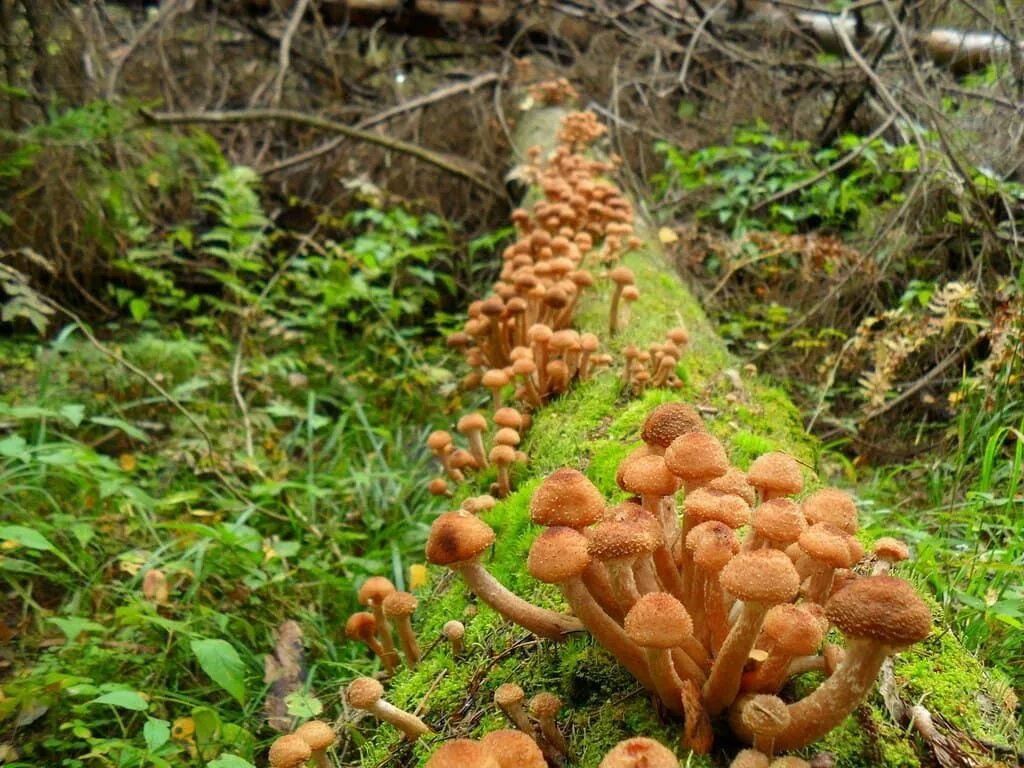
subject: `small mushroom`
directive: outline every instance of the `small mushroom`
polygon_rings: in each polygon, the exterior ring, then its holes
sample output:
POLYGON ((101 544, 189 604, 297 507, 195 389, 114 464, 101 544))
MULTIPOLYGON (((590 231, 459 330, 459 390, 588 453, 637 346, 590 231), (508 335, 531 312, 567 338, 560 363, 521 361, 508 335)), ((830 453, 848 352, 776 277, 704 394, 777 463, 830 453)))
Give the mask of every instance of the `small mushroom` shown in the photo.
POLYGON ((562 756, 568 756, 569 752, 568 745, 556 722, 556 718, 561 706, 561 700, 556 695, 546 692, 541 692, 531 698, 528 705, 529 712, 536 719, 544 737, 562 756))
POLYGON ((351 706, 369 712, 379 719, 389 723, 402 731, 408 740, 413 741, 430 731, 429 727, 419 718, 383 700, 383 686, 373 678, 361 677, 350 683, 345 691, 346 699, 351 706))
POLYGON ((745 749, 738 753, 730 764, 729 768, 769 768, 770 758, 755 749, 745 749))
POLYGON ((678 768, 679 764, 674 754, 667 748, 655 740, 644 737, 634 737, 618 743, 602 760, 597 768, 678 768))
POLYGON ((386 653, 382 645, 376 636, 377 625, 374 615, 368 612, 358 612, 351 615, 346 622, 345 631, 347 637, 362 642, 376 655, 380 658, 387 674, 390 675, 394 673, 395 655, 386 653))
POLYGON ((523 705, 525 698, 525 693, 521 687, 513 683, 506 683, 499 686, 495 691, 493 698, 495 703, 512 723, 521 731, 532 736, 534 732, 523 705))
POLYGON ((909 548, 905 542, 891 537, 882 537, 875 542, 874 551, 877 559, 870 575, 884 575, 888 574, 893 564, 907 560, 910 555, 909 548))
POLYGON ((311 759, 317 768, 330 768, 326 752, 336 741, 336 736, 332 728, 326 723, 320 720, 312 720, 303 724, 295 731, 295 735, 303 739, 309 746, 312 753, 311 759))
POLYGON ((628 285, 634 285, 635 281, 635 275, 628 267, 620 266, 613 269, 608 273, 608 277, 614 282, 615 286, 611 300, 609 316, 609 333, 612 337, 617 333, 619 326, 619 304, 624 288, 628 285))
POLYGON ((780 452, 770 452, 759 456, 751 465, 747 472, 748 482, 758 490, 762 503, 771 499, 799 493, 803 487, 803 479, 799 463, 790 455, 780 452))
POLYGON ((371 607, 375 618, 377 635, 383 648, 384 654, 391 657, 390 662, 385 662, 385 666, 392 669, 399 663, 391 632, 390 624, 383 613, 382 604, 384 598, 395 590, 393 583, 385 577, 375 576, 366 580, 360 588, 357 594, 358 601, 362 605, 371 607))
POLYGON ((416 610, 418 603, 417 599, 410 593, 402 591, 395 591, 384 598, 382 605, 385 616, 395 619, 400 642, 407 666, 412 669, 418 665, 421 656, 415 633, 411 624, 411 615, 416 610))
POLYGON ((463 640, 465 633, 465 627, 462 622, 455 620, 450 620, 443 625, 442 630, 442 635, 450 642, 452 656, 457 657, 461 655, 464 649, 463 640))
POLYGON ((461 417, 457 424, 457 430, 467 438, 470 446, 470 451, 478 466, 482 468, 488 466, 486 453, 482 435, 487 429, 487 421, 481 413, 472 413, 461 417))
MULTIPOLYGON (((498 763, 501 768, 547 768, 548 764, 540 748, 534 739, 528 734, 518 730, 508 729, 502 729, 487 733, 479 742, 498 763)), ((462 764, 457 768, 475 768, 474 764, 462 764)))
POLYGON ((268 754, 268 763, 270 768, 299 768, 307 763, 312 755, 312 751, 308 743, 300 736, 296 734, 288 734, 280 737, 273 742, 268 754))

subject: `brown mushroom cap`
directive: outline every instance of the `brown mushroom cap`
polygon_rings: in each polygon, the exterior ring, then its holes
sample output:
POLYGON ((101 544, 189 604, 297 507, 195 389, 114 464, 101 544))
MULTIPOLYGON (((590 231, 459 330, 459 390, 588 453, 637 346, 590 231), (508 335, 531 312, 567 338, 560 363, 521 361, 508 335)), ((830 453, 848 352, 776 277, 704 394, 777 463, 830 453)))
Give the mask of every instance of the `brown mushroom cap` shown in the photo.
POLYGON ((699 413, 694 409, 686 405, 678 403, 665 403, 655 408, 648 416, 644 423, 641 436, 645 443, 665 449, 678 437, 689 432, 706 430, 703 421, 699 413))
POLYGON ((760 456, 751 464, 747 474, 749 483, 764 492, 773 495, 792 495, 800 492, 803 487, 803 478, 799 463, 790 455, 780 452, 770 452, 760 456))
POLYGON ((857 539, 831 523, 819 522, 806 529, 799 537, 800 548, 813 558, 833 568, 849 568, 858 561, 863 554, 863 548, 857 539))
POLYGON ((854 581, 832 596, 826 605, 826 614, 829 620, 848 637, 867 638, 893 647, 904 647, 925 639, 931 630, 932 620, 929 608, 908 582, 892 576, 869 576, 854 581))
POLYGON ((533 522, 540 525, 582 528, 596 521, 604 511, 605 501, 599 490, 579 471, 567 467, 556 471, 547 477, 534 493, 530 503, 530 515, 533 522))
POLYGON ((332 728, 326 723, 320 720, 312 720, 305 723, 295 730, 295 734, 303 739, 309 746, 312 751, 325 750, 335 743, 336 736, 332 728))
POLYGON ((487 422, 484 416, 477 412, 462 416, 457 423, 457 431, 464 435, 472 431, 483 430, 487 430, 487 422))
POLYGON ((709 572, 719 572, 740 549, 740 545, 734 530, 728 525, 720 521, 710 520, 693 527, 687 535, 685 541, 686 548, 691 552, 696 565, 709 572))
POLYGON ((679 762, 672 752, 655 740, 644 737, 634 737, 618 743, 602 760, 597 768, 679 768, 679 762))
POLYGON ((522 414, 518 410, 508 407, 504 407, 497 410, 494 415, 493 420, 497 426, 520 430, 523 424, 522 414))
POLYGON ((762 753, 753 749, 745 749, 738 753, 730 764, 729 768, 769 768, 770 759, 762 753))
POLYGON ((561 709, 562 703, 559 697, 549 692, 541 692, 531 698, 528 707, 530 713, 537 718, 555 718, 561 709))
POLYGON ((619 286, 633 285, 635 282, 635 276, 632 270, 624 266, 617 266, 608 273, 608 277, 619 286))
POLYGON ((740 528, 748 522, 750 515, 750 509, 746 502, 739 496, 709 490, 702 487, 694 490, 687 495, 684 501, 684 507, 687 517, 694 524, 711 520, 717 520, 735 529, 740 528))
POLYGON ((412 594, 402 591, 395 591, 389 595, 383 600, 382 605, 383 610, 386 616, 391 617, 409 616, 416 610, 418 603, 417 599, 412 594))
POLYGON ((679 481, 668 469, 662 456, 655 455, 648 455, 632 459, 625 466, 617 478, 622 489, 635 494, 647 496, 671 496, 678 490, 679 481))
POLYGON ((826 628, 811 611, 804 606, 787 603, 774 606, 766 613, 762 627, 763 634, 772 640, 782 652, 794 656, 810 655, 814 653, 822 642, 826 628))
POLYGON ((506 683, 499 686, 495 691, 493 697, 495 704, 503 708, 522 703, 525 698, 525 694, 523 690, 519 685, 512 683, 506 683))
POLYGON ((709 481, 704 487, 708 490, 736 495, 742 498, 751 506, 756 503, 756 491, 749 483, 745 472, 735 467, 730 467, 724 474, 709 481))
POLYGON ((775 759, 770 763, 769 768, 810 768, 810 763, 796 756, 786 756, 775 759))
POLYGON ((875 543, 873 548, 877 557, 892 562, 900 562, 909 558, 910 554, 909 548, 905 542, 891 537, 880 537, 875 543))
POLYGON ((353 614, 346 620, 345 630, 346 636, 353 640, 364 640, 374 636, 376 632, 376 620, 373 614, 368 612, 358 612, 353 614))
POLYGON ((442 626, 442 635, 449 640, 454 640, 463 639, 465 632, 465 627, 463 623, 457 620, 450 620, 442 626))
POLYGON ((427 440, 427 445, 429 449, 435 452, 441 452, 448 446, 452 444, 452 437, 447 431, 437 430, 430 433, 427 440))
POLYGON ((748 728, 758 737, 766 736, 770 739, 785 729, 789 724, 791 719, 787 704, 775 695, 759 694, 751 697, 743 707, 741 717, 743 724, 748 728))
MULTIPOLYGON (((518 445, 521 439, 519 434, 515 429, 507 427, 502 427, 495 432, 494 441, 498 446, 508 446, 513 447, 518 445)), ((493 457, 491 460, 494 461, 493 457)))
POLYGON ((622 558, 653 551, 662 543, 662 533, 660 524, 653 516, 638 505, 627 502, 611 507, 598 524, 585 531, 589 544, 589 551, 592 556, 600 560, 622 558))
POLYGON ((484 551, 494 543, 495 537, 494 531, 484 522, 470 513, 461 510, 444 513, 437 518, 431 527, 426 547, 426 556, 429 562, 438 565, 449 565, 470 560, 484 551))
POLYGON ((850 534, 856 533, 858 526, 856 505, 852 496, 845 492, 835 488, 823 488, 809 495, 802 503, 802 510, 809 524, 812 525, 823 522, 831 523, 850 534))
POLYGON ((388 595, 395 591, 395 586, 387 577, 375 576, 366 580, 360 588, 357 594, 357 599, 361 605, 368 605, 382 601, 388 595))
POLYGON ((527 561, 527 570, 534 578, 547 583, 558 583, 580 574, 587 568, 591 559, 588 549, 588 538, 573 528, 555 526, 546 529, 536 537, 530 549, 527 561))
POLYGON ((481 381, 482 385, 487 388, 500 388, 506 386, 509 382, 509 376, 501 369, 491 369, 483 374, 481 381))
POLYGON ((738 599, 745 601, 775 605, 792 601, 799 591, 800 578, 793 564, 783 552, 772 549, 761 549, 753 551, 742 552, 733 557, 720 573, 720 582, 723 588, 738 599))
POLYGON ((269 768, 297 768, 304 765, 312 757, 312 750, 309 744, 300 736, 296 734, 287 734, 276 739, 271 746, 268 756, 269 768))
POLYGON ((384 689, 380 682, 373 678, 361 677, 352 681, 346 688, 346 697, 351 706, 360 709, 368 709, 383 697, 384 689))
MULTIPOLYGON (((547 768, 547 763, 544 758, 543 754, 536 742, 531 736, 521 731, 512 729, 502 729, 488 733, 482 737, 479 743, 497 762, 501 768, 547 768)), ((475 768, 475 766, 464 764, 458 768, 475 768)))
POLYGON ((624 628, 627 635, 641 647, 667 649, 681 645, 693 632, 693 622, 685 607, 674 597, 667 593, 646 593, 640 598, 627 613, 624 622, 624 628))
POLYGON ((696 431, 684 434, 678 437, 666 448, 664 456, 668 469, 688 483, 703 483, 722 475, 729 469, 729 461, 723 446, 714 436, 706 432, 696 431))
POLYGON ((437 749, 426 763, 425 768, 503 768, 498 761, 483 744, 467 739, 456 739, 445 742, 437 749))
POLYGON ((780 497, 765 502, 753 510, 751 523, 753 530, 762 537, 777 545, 786 544, 797 541, 807 526, 806 520, 798 505, 789 498, 780 497))

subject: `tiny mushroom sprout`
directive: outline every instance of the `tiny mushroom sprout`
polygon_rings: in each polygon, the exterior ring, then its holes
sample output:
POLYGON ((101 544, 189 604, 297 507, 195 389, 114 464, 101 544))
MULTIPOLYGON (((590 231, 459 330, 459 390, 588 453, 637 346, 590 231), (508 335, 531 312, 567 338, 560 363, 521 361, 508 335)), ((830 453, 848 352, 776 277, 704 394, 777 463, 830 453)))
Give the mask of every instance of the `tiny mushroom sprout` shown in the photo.
POLYGON ((320 720, 312 720, 305 723, 295 730, 295 734, 304 740, 309 746, 312 753, 311 758, 317 768, 329 768, 329 763, 326 752, 336 741, 336 736, 332 728, 326 723, 320 720))
POLYGON ((408 668, 415 668, 420 661, 420 651, 415 634, 411 624, 411 616, 416 610, 418 603, 417 599, 410 593, 402 591, 395 591, 384 598, 382 606, 385 615, 395 620, 402 649, 408 668))
POLYGON ((463 623, 457 620, 449 620, 442 628, 442 635, 450 642, 452 656, 457 657, 461 655, 463 651, 463 640, 465 633, 465 627, 463 623))
POLYGON ((287 734, 276 739, 271 746, 268 756, 268 763, 271 768, 299 768, 307 763, 312 755, 312 751, 308 743, 300 736, 296 734, 287 734))
POLYGON ((825 606, 827 618, 848 638, 846 654, 836 670, 817 689, 789 707, 792 723, 776 737, 775 747, 781 751, 798 749, 812 743, 840 723, 867 695, 885 659, 890 655, 926 638, 931 630, 931 614, 927 605, 907 582, 891 576, 872 576, 856 580, 833 595, 825 606))
MULTIPOLYGON (((649 668, 658 694, 664 704, 670 711, 682 712, 682 685, 673 663, 671 649, 681 646, 693 632, 693 623, 685 608, 677 599, 666 593, 653 592, 644 595, 634 604, 625 618, 625 630, 628 637, 646 652, 649 668)), ((683 675, 692 678, 693 673, 685 669, 683 675)), ((684 653, 680 658, 689 659, 684 653)), ((696 667, 691 661, 689 666, 696 667)))
POLYGON ((469 739, 454 739, 443 743, 432 755, 426 763, 424 768, 504 768, 483 744, 469 739))
POLYGON ((569 633, 582 630, 582 625, 575 618, 536 606, 515 595, 497 581, 479 562, 479 557, 494 543, 495 535, 492 529, 482 520, 464 511, 442 513, 431 526, 426 548, 426 555, 429 562, 450 567, 459 573, 472 591, 482 600, 507 619, 542 637, 563 641, 569 633))
POLYGON ((470 447, 470 451, 478 467, 487 467, 487 458, 482 435, 487 429, 487 423, 485 418, 482 414, 475 412, 461 417, 457 423, 457 430, 466 437, 470 447))
POLYGON ((352 707, 369 712, 379 719, 389 723, 402 731, 406 739, 413 741, 430 731, 427 725, 417 717, 383 700, 383 686, 374 678, 360 677, 351 682, 345 691, 346 699, 352 707))
POLYGON ((609 271, 608 276, 615 284, 610 306, 609 323, 609 333, 613 336, 617 333, 619 326, 619 304, 623 291, 626 286, 634 285, 635 281, 635 276, 632 270, 624 266, 618 266, 609 271))
POLYGON ((883 575, 888 574, 893 564, 907 560, 911 554, 907 544, 901 540, 890 537, 881 537, 875 542, 873 550, 877 559, 872 571, 872 575, 883 575))
MULTIPOLYGON (((479 742, 489 754, 499 764, 500 768, 547 768, 547 763, 541 750, 534 739, 529 735, 519 730, 507 729, 488 732, 479 742)), ((471 766, 463 765, 458 768, 471 768, 471 766)))
POLYGON ((652 739, 645 737, 634 737, 618 743, 606 755, 597 768, 679 768, 679 761, 667 747, 652 739))

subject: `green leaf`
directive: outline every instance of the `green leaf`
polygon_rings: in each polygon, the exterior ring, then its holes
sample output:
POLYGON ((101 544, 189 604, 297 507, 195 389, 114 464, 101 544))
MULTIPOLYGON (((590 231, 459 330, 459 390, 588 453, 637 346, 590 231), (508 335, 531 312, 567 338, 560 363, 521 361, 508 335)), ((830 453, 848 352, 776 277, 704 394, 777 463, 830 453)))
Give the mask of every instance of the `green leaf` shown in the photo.
POLYGON ((123 690, 121 691, 114 691, 104 694, 89 702, 91 704, 104 704, 124 709, 135 711, 145 711, 149 707, 148 703, 142 695, 138 691, 123 690))
POLYGON ((296 691, 286 696, 284 700, 289 715, 303 719, 315 718, 321 714, 323 710, 323 704, 319 699, 304 692, 296 691))
POLYGON ((85 407, 80 404, 67 404, 59 408, 59 412, 72 426, 77 427, 80 425, 85 414, 85 407))
POLYGON ((191 646, 200 666, 207 675, 241 704, 245 702, 244 665, 236 650, 226 641, 219 639, 201 639, 191 641, 191 646))
POLYGON ((218 757, 212 761, 208 762, 206 768, 256 768, 253 764, 242 758, 229 754, 225 754, 218 757))
POLYGON ((18 434, 11 434, 0 441, 0 456, 11 458, 22 456, 25 453, 27 444, 25 440, 18 434))
POLYGON ((69 643, 74 641, 84 632, 105 632, 107 628, 101 624, 82 617, 52 617, 46 620, 55 625, 60 629, 67 639, 69 643))
POLYGON ((94 417, 89 421, 102 426, 107 426, 119 429, 132 438, 144 442, 149 442, 149 436, 137 427, 119 418, 107 417, 94 417))
POLYGON ((44 536, 35 530, 24 526, 14 525, 0 526, 0 540, 13 541, 20 545, 30 549, 49 551, 55 551, 53 544, 44 536))
POLYGON ((143 734, 146 742, 147 748, 150 752, 154 752, 169 741, 171 733, 171 729, 170 724, 167 720, 155 718, 148 718, 143 729, 143 734))

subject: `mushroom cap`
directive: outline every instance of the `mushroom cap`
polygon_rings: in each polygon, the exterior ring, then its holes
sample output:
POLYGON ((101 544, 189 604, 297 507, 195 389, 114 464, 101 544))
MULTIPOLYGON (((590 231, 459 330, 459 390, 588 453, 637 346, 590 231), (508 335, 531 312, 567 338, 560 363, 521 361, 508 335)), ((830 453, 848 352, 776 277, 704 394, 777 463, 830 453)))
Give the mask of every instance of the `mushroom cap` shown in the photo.
POLYGON ((489 454, 489 460, 493 463, 498 465, 505 464, 510 464, 515 460, 516 452, 512 446, 507 444, 498 444, 493 446, 489 454))
POLYGON ((521 439, 519 434, 514 428, 508 427, 500 427, 495 434, 494 440, 497 445, 511 446, 513 447, 519 444, 521 439))
POLYGON ((468 451, 464 449, 456 449, 451 455, 449 459, 450 465, 455 469, 460 469, 475 468, 477 464, 475 457, 468 451))
POLYGON ((813 525, 822 522, 828 522, 851 534, 855 534, 858 528, 857 511, 853 497, 849 494, 836 488, 823 488, 813 493, 802 501, 802 510, 809 524, 813 525))
POLYGON ((668 469, 662 456, 652 454, 635 458, 626 463, 621 473, 616 475, 621 488, 631 493, 642 495, 663 496, 671 496, 678 490, 679 481, 668 469))
POLYGON ((526 567, 531 576, 545 583, 558 583, 580 574, 585 570, 591 561, 587 537, 575 529, 562 526, 554 526, 546 529, 536 537, 529 551, 526 567))
POLYGON ((745 749, 738 753, 730 764, 729 768, 769 768, 770 759, 762 753, 753 749, 745 749))
POLYGON ((356 612, 349 616, 346 622, 345 629, 345 633, 348 638, 355 640, 364 640, 376 634, 376 620, 373 614, 368 612, 356 612))
POLYGON ((368 605, 380 602, 389 594, 395 591, 395 586, 390 580, 382 576, 375 576, 367 579, 360 588, 357 594, 358 602, 362 605, 368 605))
POLYGON ((790 499, 783 497, 779 497, 765 502, 753 510, 751 524, 753 529, 761 536, 775 544, 787 544, 798 540, 800 536, 807 527, 806 520, 798 505, 790 499))
POLYGON ((517 430, 521 429, 523 422, 522 414, 516 409, 509 407, 502 407, 495 412, 493 419, 496 425, 500 427, 505 427, 517 430))
POLYGON ((617 284, 621 286, 631 285, 635 283, 635 276, 632 270, 624 266, 618 266, 609 271, 608 277, 617 284))
POLYGON ((649 456, 655 453, 653 449, 645 443, 634 449, 624 458, 619 463, 616 469, 615 481, 620 488, 622 487, 623 477, 629 464, 643 457, 649 456))
POLYGON ((674 343, 678 345, 684 345, 688 343, 690 338, 688 330, 684 326, 679 326, 673 328, 666 332, 666 337, 674 343))
POLYGON ((634 737, 618 743, 608 752, 597 768, 678 768, 679 762, 670 750, 655 740, 644 737, 634 737))
POLYGON ((691 407, 680 403, 665 403, 656 407, 648 416, 643 425, 641 436, 645 443, 663 448, 667 448, 676 438, 688 432, 705 430, 703 420, 698 412, 691 407))
POLYGON ((790 455, 780 452, 769 452, 758 457, 751 465, 747 473, 749 483, 764 492, 776 495, 792 495, 800 492, 803 487, 803 478, 799 463, 790 455))
POLYGON ((756 491, 749 483, 745 472, 736 467, 730 467, 724 474, 711 480, 704 486, 706 489, 736 495, 742 498, 751 506, 756 503, 756 491))
POLYGON ((741 715, 742 722, 758 737, 764 736, 771 738, 779 734, 790 724, 791 716, 788 707, 784 701, 777 696, 766 694, 759 694, 751 697, 743 707, 741 715))
POLYGON ((509 376, 501 369, 490 369, 484 373, 481 382, 484 387, 489 388, 500 388, 506 386, 509 382, 509 376))
POLYGON ((661 527, 653 516, 637 504, 625 502, 609 509, 607 514, 595 525, 585 530, 590 554, 600 560, 606 560, 630 557, 655 550, 663 540, 661 527))
MULTIPOLYGON (((521 731, 512 729, 504 729, 491 732, 482 737, 479 743, 502 768, 547 768, 547 763, 544 758, 543 754, 536 742, 531 736, 521 731)), ((459 768, 476 768, 471 765, 463 765, 459 768)))
POLYGON ((548 343, 554 331, 546 324, 537 323, 530 326, 527 332, 528 339, 532 343, 538 343, 544 345, 548 343))
POLYGON ((352 681, 347 687, 345 692, 346 698, 351 706, 360 709, 367 709, 372 706, 383 697, 384 689, 380 682, 373 678, 361 677, 352 681))
POLYGON ((724 474, 730 466, 724 447, 712 434, 701 431, 696 431, 680 435, 666 448, 664 456, 668 469, 688 483, 702 483, 724 474))
POLYGON ((474 412, 461 417, 457 423, 457 431, 464 435, 470 432, 483 430, 487 430, 487 422, 484 416, 478 412, 474 412))
POLYGON ((503 768, 498 761, 483 744, 469 739, 454 739, 443 743, 433 754, 425 764, 425 768, 503 768))
POLYGON ((529 712, 535 717, 539 719, 555 718, 561 709, 562 703, 559 697, 549 692, 540 692, 531 698, 528 705, 529 712))
POLYGON ((268 759, 270 768, 298 768, 306 763, 312 757, 312 750, 309 744, 300 736, 296 734, 288 734, 280 737, 274 741, 269 750, 268 759))
POLYGON ((438 565, 449 565, 470 560, 477 556, 491 546, 495 540, 494 531, 484 522, 477 517, 462 510, 442 514, 432 524, 426 546, 426 556, 429 562, 438 565))
POLYGON ((525 694, 523 690, 519 685, 512 683, 506 683, 499 686, 494 692, 493 699, 498 706, 503 708, 516 705, 522 703, 525 698, 525 694))
POLYGON ((895 647, 904 647, 924 639, 928 636, 932 623, 931 614, 927 605, 908 582, 892 576, 871 576, 858 579, 832 595, 825 607, 827 618, 848 637, 864 638, 895 647))
POLYGON ((393 617, 410 616, 416 610, 418 603, 417 599, 412 594, 402 591, 395 591, 386 597, 381 604, 385 615, 389 617, 393 617))
POLYGON ((685 607, 673 596, 667 593, 653 592, 642 595, 625 616, 624 627, 626 634, 640 647, 666 649, 681 645, 693 632, 693 622, 685 607))
POLYGON ((826 629, 814 614, 802 605, 786 603, 774 606, 766 613, 762 626, 762 631, 766 637, 770 638, 782 652, 794 656, 810 655, 814 653, 822 642, 826 629))
POLYGON ((814 559, 833 568, 848 568, 855 564, 863 554, 863 547, 856 538, 834 525, 826 522, 819 522, 809 527, 800 535, 798 543, 803 550, 814 559))
POLYGON ((470 513, 477 514, 491 510, 496 505, 496 499, 492 496, 488 494, 478 496, 470 497, 462 502, 461 508, 470 513))
POLYGON ((891 537, 882 537, 875 541, 873 549, 877 557, 892 562, 900 562, 909 558, 910 554, 909 548, 905 542, 891 537))
POLYGON ((733 529, 722 521, 710 520, 697 525, 690 530, 686 537, 685 546, 692 554, 695 564, 706 571, 719 572, 740 549, 740 543, 733 529))
POLYGON ((792 562, 783 552, 773 549, 760 549, 740 553, 733 557, 720 573, 720 582, 723 588, 738 599, 749 602, 775 605, 792 601, 798 594, 800 583, 800 578, 792 562))
POLYGON ((774 760, 769 764, 769 768, 810 768, 810 763, 796 756, 783 756, 774 760))
POLYGON ((579 471, 567 467, 556 471, 547 477, 533 494, 530 503, 530 517, 533 522, 540 525, 582 528, 595 522, 604 511, 605 501, 599 490, 579 471))
POLYGON ((712 491, 700 486, 686 495, 684 502, 684 507, 687 518, 695 524, 712 520, 717 520, 735 529, 739 528, 749 521, 750 509, 746 502, 740 497, 736 495, 712 491))
POLYGON ((300 726, 294 733, 305 741, 309 746, 312 751, 325 750, 336 742, 336 736, 334 730, 326 723, 320 720, 311 720, 300 726))
POLYGON ((441 430, 436 430, 431 432, 427 439, 427 445, 429 449, 436 452, 443 451, 445 447, 452 444, 452 438, 449 432, 441 430))
POLYGON ((465 633, 465 627, 463 623, 457 620, 450 620, 442 626, 442 635, 449 640, 454 640, 461 639, 465 633))

